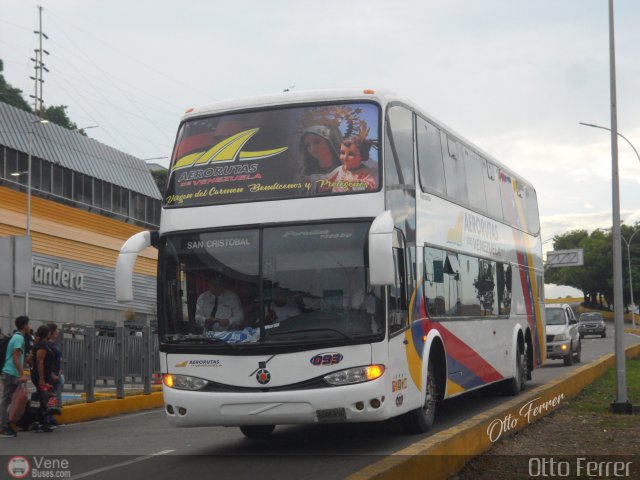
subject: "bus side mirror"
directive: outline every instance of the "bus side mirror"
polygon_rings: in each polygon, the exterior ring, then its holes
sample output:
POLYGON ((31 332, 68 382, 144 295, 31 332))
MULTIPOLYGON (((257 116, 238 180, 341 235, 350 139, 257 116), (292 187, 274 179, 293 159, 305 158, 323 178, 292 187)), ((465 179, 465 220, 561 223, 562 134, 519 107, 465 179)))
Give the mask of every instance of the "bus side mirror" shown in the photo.
POLYGON ((376 217, 373 222, 370 229, 368 239, 369 261, 369 282, 371 286, 382 286, 393 285, 395 280, 392 242, 394 230, 394 223, 390 211, 385 211, 376 217))
POLYGON ((133 301, 133 289, 132 285, 133 277, 133 270, 137 257, 142 251, 150 246, 157 244, 158 232, 142 231, 129 238, 122 247, 116 263, 115 278, 116 300, 119 302, 133 301))

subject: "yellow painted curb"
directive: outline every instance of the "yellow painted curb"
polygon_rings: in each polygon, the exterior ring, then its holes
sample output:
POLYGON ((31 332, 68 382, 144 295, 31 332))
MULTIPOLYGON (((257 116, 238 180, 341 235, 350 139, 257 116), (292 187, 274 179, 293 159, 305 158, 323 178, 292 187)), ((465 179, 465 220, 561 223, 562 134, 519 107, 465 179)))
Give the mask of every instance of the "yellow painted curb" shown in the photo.
POLYGON ((134 395, 123 399, 103 400, 98 402, 69 405, 62 408, 62 413, 57 419, 59 423, 66 424, 74 423, 101 418, 148 409, 161 408, 164 404, 162 392, 155 392, 148 395, 134 395))
MULTIPOLYGON (((609 354, 594 362, 581 367, 576 370, 487 411, 462 422, 458 425, 425 438, 347 477, 348 480, 383 479, 418 479, 427 477, 431 480, 445 480, 455 474, 471 459, 489 449, 495 440, 510 435, 545 416, 560 407, 563 402, 575 396, 586 386, 600 377, 615 364, 614 354, 609 354)), ((640 355, 640 343, 626 348, 626 358, 632 358, 640 355)))

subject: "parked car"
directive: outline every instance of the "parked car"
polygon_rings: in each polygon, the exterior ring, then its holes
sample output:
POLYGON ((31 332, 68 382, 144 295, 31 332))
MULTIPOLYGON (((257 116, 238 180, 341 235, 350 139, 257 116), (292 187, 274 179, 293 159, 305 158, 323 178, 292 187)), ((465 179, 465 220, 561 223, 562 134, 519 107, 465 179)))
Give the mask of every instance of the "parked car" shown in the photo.
POLYGON ((578 327, 580 338, 583 338, 588 335, 598 335, 605 339, 606 335, 606 324, 601 313, 595 312, 591 312, 587 313, 582 313, 579 318, 579 323, 578 327))
POLYGON ((545 306, 546 327, 547 359, 563 359, 566 366, 572 365, 574 361, 581 362, 581 342, 578 330, 578 322, 571 307, 566 304, 557 304, 545 306))

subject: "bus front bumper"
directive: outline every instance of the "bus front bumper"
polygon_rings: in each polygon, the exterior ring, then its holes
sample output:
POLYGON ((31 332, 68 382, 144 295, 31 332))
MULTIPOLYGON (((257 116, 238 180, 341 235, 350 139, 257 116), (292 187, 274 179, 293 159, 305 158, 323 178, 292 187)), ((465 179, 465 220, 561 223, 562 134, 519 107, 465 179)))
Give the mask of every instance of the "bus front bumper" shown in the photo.
POLYGON ((390 398, 383 393, 383 378, 377 380, 360 384, 319 389, 290 391, 238 393, 177 390, 163 386, 165 413, 171 424, 176 427, 265 425, 358 422, 378 421, 389 418, 396 405, 390 398))

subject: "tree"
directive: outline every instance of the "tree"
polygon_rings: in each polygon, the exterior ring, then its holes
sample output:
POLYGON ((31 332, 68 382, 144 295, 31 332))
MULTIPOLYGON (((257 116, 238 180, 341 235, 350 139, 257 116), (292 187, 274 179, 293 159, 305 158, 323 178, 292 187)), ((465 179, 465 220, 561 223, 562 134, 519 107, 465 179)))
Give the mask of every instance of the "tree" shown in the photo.
POLYGON ((0 101, 28 112, 32 112, 30 105, 26 102, 22 96, 22 91, 9 85, 2 74, 3 70, 3 61, 0 59, 0 101))
MULTIPOLYGON (((65 128, 76 131, 78 130, 76 124, 69 119, 66 112, 66 108, 69 108, 65 105, 60 105, 56 106, 50 106, 44 109, 42 113, 42 118, 65 128)), ((77 132, 84 134, 84 132, 77 132)))
MULTIPOLYGON (((22 90, 15 88, 8 84, 2 74, 3 70, 3 63, 0 59, 0 101, 8 104, 28 112, 33 113, 34 111, 22 95, 22 90)), ((50 106, 46 108, 41 112, 35 112, 43 118, 51 122, 68 129, 76 131, 81 134, 87 136, 83 130, 77 130, 77 125, 68 118, 66 111, 67 105, 58 105, 56 106, 50 106)))
MULTIPOLYGON (((589 233, 585 230, 574 230, 554 237, 554 250, 583 249, 584 255, 584 265, 579 267, 565 267, 548 269, 545 273, 545 282, 571 286, 580 289, 583 293, 585 303, 592 306, 600 305, 600 296, 604 297, 608 306, 613 305, 613 276, 612 233, 610 229, 599 229, 589 233)), ((636 237, 631 246, 632 273, 634 280, 634 300, 640 293, 640 242, 636 243, 636 237)), ((623 285, 623 301, 625 305, 630 304, 629 283, 629 271, 626 256, 626 245, 623 245, 623 285)), ((634 227, 622 225, 621 230, 622 236, 628 239, 634 233, 634 227)), ((640 228, 640 223, 636 223, 635 228, 640 228)))
POLYGON ((163 196, 165 191, 167 180, 168 174, 168 170, 164 169, 158 170, 151 170, 151 173, 157 186, 159 191, 163 196))
POLYGON ((633 235, 628 251, 627 245, 623 239, 622 244, 622 253, 624 293, 624 305, 631 304, 629 285, 630 278, 629 275, 629 258, 628 254, 630 254, 631 272, 633 291, 633 298, 636 305, 640 304, 640 222, 636 222, 634 226, 621 225, 621 235, 627 242, 633 235), (639 232, 633 236, 637 230, 639 232))

